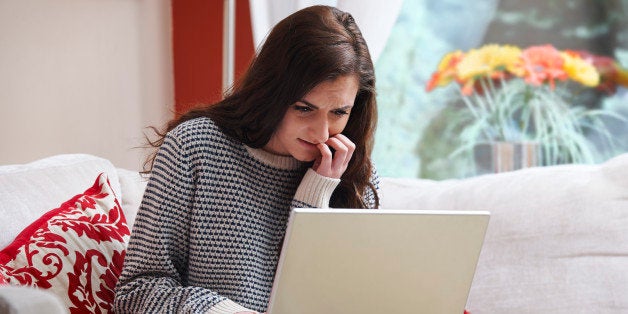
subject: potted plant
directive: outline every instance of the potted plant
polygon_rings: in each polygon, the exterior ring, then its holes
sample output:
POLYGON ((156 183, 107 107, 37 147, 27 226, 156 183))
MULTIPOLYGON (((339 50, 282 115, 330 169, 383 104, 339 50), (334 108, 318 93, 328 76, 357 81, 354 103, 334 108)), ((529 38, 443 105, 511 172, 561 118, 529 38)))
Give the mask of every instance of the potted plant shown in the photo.
POLYGON ((603 114, 622 118, 604 110, 588 108, 577 103, 578 90, 592 88, 613 92, 616 84, 628 86, 628 72, 610 58, 593 55, 585 51, 559 50, 551 45, 532 46, 525 49, 510 45, 489 44, 467 52, 455 51, 444 56, 426 87, 427 91, 456 82, 462 106, 450 112, 447 129, 458 137, 460 146, 452 152, 451 156, 462 154, 489 161, 489 166, 479 166, 480 172, 490 171, 511 170, 527 166, 567 163, 589 163, 594 161, 594 147, 586 136, 587 129, 596 129, 611 146, 613 136, 608 133, 600 119, 603 114))

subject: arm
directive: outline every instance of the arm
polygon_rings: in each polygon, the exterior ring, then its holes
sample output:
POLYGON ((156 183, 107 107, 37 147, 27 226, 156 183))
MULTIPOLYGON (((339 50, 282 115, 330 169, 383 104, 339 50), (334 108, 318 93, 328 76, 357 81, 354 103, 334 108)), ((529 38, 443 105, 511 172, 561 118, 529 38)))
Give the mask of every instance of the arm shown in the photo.
POLYGON ((169 134, 160 149, 154 164, 153 170, 139 211, 127 252, 124 268, 116 289, 115 306, 116 313, 157 313, 161 312, 194 313, 232 313, 248 310, 213 291, 202 287, 186 286, 188 256, 190 247, 189 238, 189 222, 196 188, 187 151, 175 135, 169 134))
POLYGON ((299 186, 292 201, 291 208, 328 208, 332 193, 340 182, 340 179, 336 179, 323 176, 319 174, 311 168, 308 169, 299 186))
POLYGON ((332 193, 340 182, 340 178, 346 169, 355 148, 354 144, 341 133, 332 137, 325 143, 318 144, 318 148, 321 152, 321 156, 315 160, 313 167, 306 172, 298 188, 292 203, 292 208, 303 207, 309 207, 328 208, 332 193), (336 149, 336 155, 332 154, 330 147, 336 149))
MULTIPOLYGON (((316 160, 312 168, 307 171, 298 188, 292 203, 292 208, 307 207, 328 208, 332 193, 340 182, 340 178, 345 171, 355 149, 355 145, 347 138, 342 133, 330 138, 326 144, 319 144, 319 148, 321 152, 321 157, 316 160), (336 153, 332 155, 331 151, 328 147, 333 147, 336 153)), ((367 187, 363 198, 368 208, 377 208, 376 194, 372 189, 367 187)), ((379 191, 379 178, 374 167, 371 174, 370 181, 376 191, 379 191)))

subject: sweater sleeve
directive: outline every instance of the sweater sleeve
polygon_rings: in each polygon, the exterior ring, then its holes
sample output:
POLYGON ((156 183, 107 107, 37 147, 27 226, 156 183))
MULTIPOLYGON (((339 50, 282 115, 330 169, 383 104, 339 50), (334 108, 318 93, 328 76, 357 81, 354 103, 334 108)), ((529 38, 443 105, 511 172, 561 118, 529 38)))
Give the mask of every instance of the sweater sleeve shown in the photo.
POLYGON ((116 288, 114 304, 116 313, 236 313, 247 309, 207 288, 185 285, 188 256, 190 247, 189 238, 189 222, 195 187, 193 175, 188 155, 175 135, 169 133, 159 150, 153 168, 141 205, 126 254, 124 268, 116 288))
POLYGON ((335 179, 326 177, 319 174, 310 168, 308 169, 296 191, 292 204, 292 208, 328 208, 332 193, 340 182, 340 179, 335 179))
MULTIPOLYGON (((325 177, 320 175, 310 168, 304 176, 298 188, 292 203, 292 208, 328 208, 332 194, 340 182, 340 179, 336 179, 325 177)), ((366 187, 363 199, 368 208, 377 208, 379 201, 378 193, 379 191, 379 177, 374 166, 370 178, 371 187, 366 187)))

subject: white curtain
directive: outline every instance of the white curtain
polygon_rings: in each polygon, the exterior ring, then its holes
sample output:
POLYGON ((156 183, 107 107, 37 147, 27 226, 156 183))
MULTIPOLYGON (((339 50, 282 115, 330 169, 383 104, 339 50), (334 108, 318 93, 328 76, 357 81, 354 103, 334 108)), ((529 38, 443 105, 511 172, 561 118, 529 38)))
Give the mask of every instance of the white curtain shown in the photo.
POLYGON ((370 53, 374 63, 383 49, 401 8, 402 0, 289 0, 249 0, 250 6, 254 41, 255 47, 259 47, 272 27, 283 18, 300 9, 313 5, 320 4, 334 6, 344 11, 351 13, 360 28, 369 48, 370 53))

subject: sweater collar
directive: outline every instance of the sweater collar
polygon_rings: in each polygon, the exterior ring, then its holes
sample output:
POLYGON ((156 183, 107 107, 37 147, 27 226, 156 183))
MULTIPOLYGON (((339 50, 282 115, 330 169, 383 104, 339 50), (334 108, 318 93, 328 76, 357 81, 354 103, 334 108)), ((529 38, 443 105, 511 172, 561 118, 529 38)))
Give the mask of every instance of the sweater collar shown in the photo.
POLYGON ((252 148, 246 145, 244 145, 249 154, 255 159, 261 162, 266 165, 285 170, 296 170, 300 168, 307 163, 298 160, 291 156, 286 156, 276 155, 259 148, 252 148))

